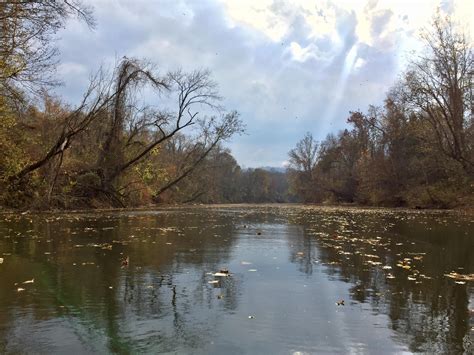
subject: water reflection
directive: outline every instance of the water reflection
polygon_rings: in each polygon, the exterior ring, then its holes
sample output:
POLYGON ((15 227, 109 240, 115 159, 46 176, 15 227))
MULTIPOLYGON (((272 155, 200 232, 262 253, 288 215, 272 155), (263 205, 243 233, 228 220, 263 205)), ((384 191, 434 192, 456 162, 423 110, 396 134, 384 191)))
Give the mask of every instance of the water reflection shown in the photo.
POLYGON ((317 214, 300 211, 292 215, 290 219, 294 223, 306 225, 306 235, 298 244, 292 239, 293 250, 306 250, 295 261, 301 265, 300 270, 312 274, 312 269, 309 264, 323 265, 328 275, 352 284, 349 292, 351 299, 359 303, 369 303, 374 312, 387 314, 390 319, 390 328, 394 330, 398 341, 406 342, 410 351, 436 353, 459 353, 472 351, 472 315, 472 285, 458 285, 443 275, 452 270, 468 274, 474 271, 472 222, 466 220, 461 224, 457 215, 437 213, 394 212, 383 210, 362 211, 358 210, 341 211, 337 210, 333 213, 317 214), (318 250, 318 257, 311 257, 311 250, 318 250))
POLYGON ((448 353, 468 352, 472 350, 473 283, 458 284, 443 275, 454 270, 465 274, 474 272, 473 224, 467 215, 400 211, 345 209, 322 209, 286 207, 179 208, 167 210, 92 214, 3 216, 0 225, 0 255, 4 260, 0 267, 0 352, 91 352, 274 353, 329 351, 395 352, 402 351, 448 353), (211 274, 227 266, 233 276, 216 278, 211 274), (122 267, 121 260, 128 255, 130 264, 122 267), (345 306, 335 306, 337 299, 345 299, 345 306), (34 283, 22 283, 34 279, 34 283))

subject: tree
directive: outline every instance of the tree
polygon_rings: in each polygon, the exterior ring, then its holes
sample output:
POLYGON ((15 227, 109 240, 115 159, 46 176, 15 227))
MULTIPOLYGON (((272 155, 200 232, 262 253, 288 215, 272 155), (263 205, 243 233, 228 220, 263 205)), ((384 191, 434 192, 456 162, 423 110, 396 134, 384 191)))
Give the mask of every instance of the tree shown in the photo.
POLYGON ((233 135, 243 132, 244 128, 237 112, 225 113, 218 103, 220 99, 215 82, 211 80, 209 70, 200 70, 186 73, 181 70, 169 73, 164 77, 158 77, 148 65, 139 61, 125 58, 120 64, 116 73, 114 97, 108 108, 108 123, 95 170, 102 181, 101 192, 115 197, 121 179, 130 169, 149 157, 153 150, 183 131, 193 128, 193 142, 184 161, 178 164, 175 175, 155 192, 156 197, 190 175, 193 171, 219 143, 228 139, 233 135), (176 107, 152 107, 135 99, 136 90, 149 84, 160 94, 163 92, 168 94, 167 100, 173 105, 176 101, 176 107), (210 109, 214 116, 200 115, 199 109, 210 109))
POLYGON ((307 132, 303 138, 297 143, 296 147, 289 152, 289 172, 292 189, 294 190, 296 194, 302 197, 307 201, 314 199, 313 193, 315 189, 315 183, 313 180, 313 172, 317 162, 318 144, 313 137, 311 133, 307 132))
POLYGON ((433 20, 432 27, 428 30, 423 31, 421 37, 426 46, 425 54, 413 60, 401 86, 406 101, 418 115, 421 120, 427 120, 434 134, 434 141, 442 153, 460 163, 464 170, 472 174, 474 170, 473 147, 473 136, 467 132, 470 123, 471 105, 472 76, 474 71, 474 59, 472 46, 463 33, 459 31, 449 17, 443 17, 438 13, 433 20))
POLYGON ((64 26, 67 19, 72 16, 76 16, 85 21, 90 27, 94 27, 94 20, 91 9, 77 0, 62 1, 58 0, 30 0, 26 1, 14 0, 2 0, 0 4, 0 95, 10 95, 21 98, 18 92, 18 87, 34 92, 43 87, 51 85, 57 81, 52 76, 57 63, 56 59, 58 52, 56 47, 54 47, 52 39, 58 30, 64 26))
POLYGON ((290 167, 298 171, 301 171, 310 176, 312 171, 315 167, 318 148, 318 143, 314 139, 311 133, 307 132, 303 138, 297 143, 296 148, 292 149, 288 154, 289 158, 290 167))

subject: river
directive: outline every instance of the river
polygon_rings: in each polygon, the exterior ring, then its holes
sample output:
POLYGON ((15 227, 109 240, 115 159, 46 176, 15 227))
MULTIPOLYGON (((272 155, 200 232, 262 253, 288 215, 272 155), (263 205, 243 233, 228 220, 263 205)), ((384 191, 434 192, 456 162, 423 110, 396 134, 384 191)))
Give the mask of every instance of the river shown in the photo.
POLYGON ((292 205, 161 207, 154 210, 0 215, 0 353, 174 353, 215 354, 396 353, 472 353, 474 348, 474 283, 462 275, 474 274, 474 216, 460 212, 318 207, 292 205))

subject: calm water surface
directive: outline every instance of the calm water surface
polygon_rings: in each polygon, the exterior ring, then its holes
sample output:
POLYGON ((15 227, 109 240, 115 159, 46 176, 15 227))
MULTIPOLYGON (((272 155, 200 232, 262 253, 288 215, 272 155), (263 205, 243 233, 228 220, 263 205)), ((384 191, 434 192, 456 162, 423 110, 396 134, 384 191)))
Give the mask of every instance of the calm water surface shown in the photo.
POLYGON ((474 282, 459 283, 444 275, 454 271, 463 274, 474 273, 474 217, 460 213, 364 209, 321 208, 295 206, 218 206, 161 209, 152 211, 25 215, 0 215, 0 332, 0 353, 178 353, 209 354, 394 353, 426 352, 431 353, 472 353, 474 345, 474 282), (223 278, 212 274, 226 267, 231 275, 223 278), (128 256, 130 264, 123 266, 121 260, 128 256))

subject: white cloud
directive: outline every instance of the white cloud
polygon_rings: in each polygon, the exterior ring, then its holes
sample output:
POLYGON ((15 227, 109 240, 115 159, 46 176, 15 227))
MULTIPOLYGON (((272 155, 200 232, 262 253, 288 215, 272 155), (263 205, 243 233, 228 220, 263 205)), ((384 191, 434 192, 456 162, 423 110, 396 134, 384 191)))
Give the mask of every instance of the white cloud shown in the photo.
MULTIPOLYGON (((64 95, 73 100, 81 97, 90 72, 96 71, 101 63, 112 63, 124 55, 150 59, 162 72, 182 66, 186 70, 207 67, 211 69, 225 99, 225 107, 239 110, 248 128, 248 135, 234 139, 230 146, 238 161, 246 166, 271 165, 279 166, 287 153, 308 130, 315 132, 316 139, 321 140, 328 133, 344 127, 348 111, 382 103, 384 93, 392 84, 401 69, 403 52, 419 45, 415 38, 418 29, 427 23, 439 2, 423 0, 412 1, 302 0, 202 0, 198 1, 168 0, 151 1, 145 0, 88 0, 94 6, 98 24, 97 30, 91 32, 82 24, 72 23, 61 34, 60 47, 63 65, 58 69, 66 85, 60 89, 64 95)), ((472 8, 471 1, 448 1, 457 18, 466 18, 472 8)))
POLYGON ((357 58, 354 65, 354 69, 359 70, 357 69, 361 69, 364 65, 365 67, 366 62, 367 61, 361 58, 357 58))

